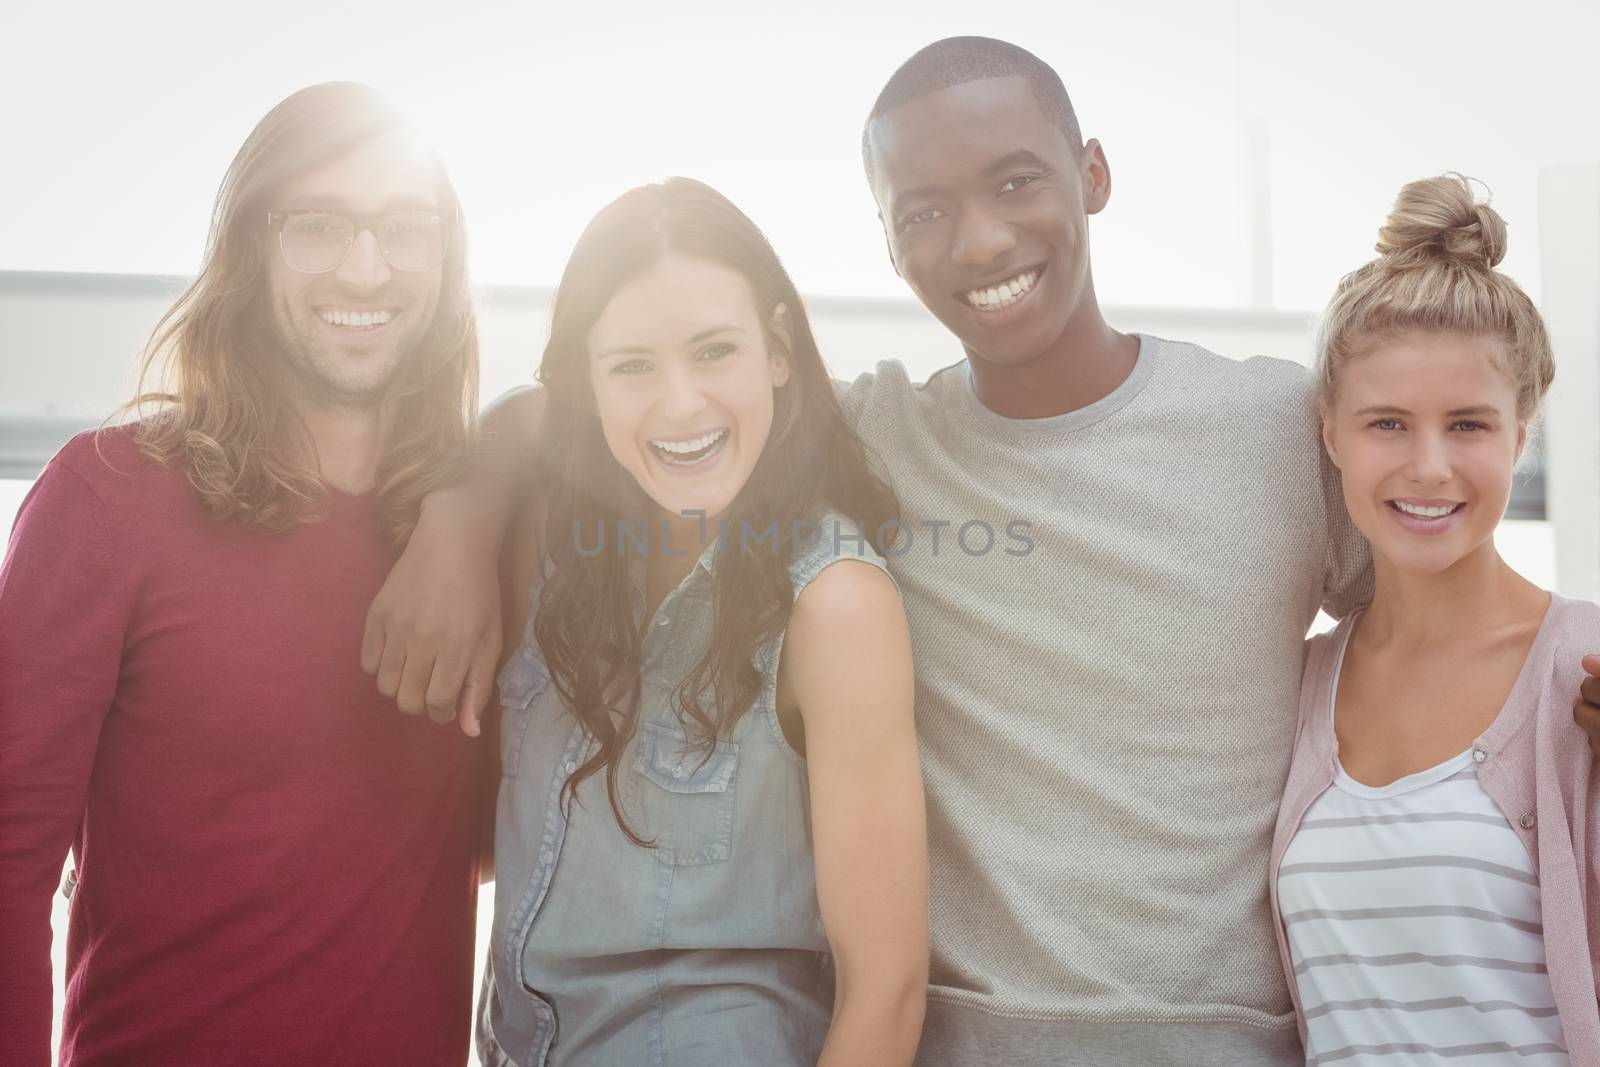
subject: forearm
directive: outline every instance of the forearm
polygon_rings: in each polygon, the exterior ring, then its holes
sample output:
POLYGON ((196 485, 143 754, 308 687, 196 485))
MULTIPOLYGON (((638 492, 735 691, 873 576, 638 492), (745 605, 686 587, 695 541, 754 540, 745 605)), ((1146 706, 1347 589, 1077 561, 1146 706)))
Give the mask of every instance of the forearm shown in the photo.
POLYGON ((914 1058, 922 1030, 926 999, 926 973, 924 968, 909 966, 896 970, 888 970, 855 979, 840 974, 833 1019, 818 1067, 840 1067, 909 1065, 914 1058))
POLYGON ((361 668, 375 676, 380 693, 394 698, 400 710, 414 714, 425 711, 440 723, 457 717, 464 732, 476 737, 482 712, 492 697, 494 674, 502 645, 499 561, 508 530, 537 487, 537 443, 545 398, 543 390, 529 387, 503 395, 485 414, 479 443, 460 482, 427 494, 416 526, 368 612, 361 650, 361 668))

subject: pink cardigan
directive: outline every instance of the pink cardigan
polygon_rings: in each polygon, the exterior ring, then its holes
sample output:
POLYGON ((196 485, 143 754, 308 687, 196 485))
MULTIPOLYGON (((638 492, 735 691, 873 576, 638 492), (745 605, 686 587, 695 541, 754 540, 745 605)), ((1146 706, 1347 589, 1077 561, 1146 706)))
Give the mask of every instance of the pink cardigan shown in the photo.
MULTIPOLYGON (((1572 1063, 1600 1065, 1600 998, 1595 977, 1600 973, 1600 776, 1586 739, 1573 720, 1571 707, 1583 677, 1580 659, 1600 642, 1600 605, 1555 596, 1501 714, 1473 745, 1484 753, 1478 779, 1525 844, 1539 880, 1548 970, 1572 1063)), ((1271 852, 1269 891, 1282 964, 1304 1040, 1306 1030, 1278 898, 1278 876, 1283 854, 1313 801, 1333 782, 1337 744, 1329 712, 1337 671, 1356 619, 1351 615, 1332 632, 1309 639, 1300 695, 1297 740, 1271 852)))

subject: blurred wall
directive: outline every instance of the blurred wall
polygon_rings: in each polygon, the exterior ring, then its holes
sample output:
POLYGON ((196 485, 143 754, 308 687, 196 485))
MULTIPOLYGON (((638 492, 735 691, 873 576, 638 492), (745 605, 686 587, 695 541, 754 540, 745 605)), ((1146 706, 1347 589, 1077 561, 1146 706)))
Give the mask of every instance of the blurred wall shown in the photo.
POLYGON ((1545 436, 1558 446, 1549 450, 1549 516, 1555 530, 1556 568, 1564 595, 1594 600, 1600 597, 1600 163, 1586 163, 1547 168, 1541 173, 1539 194, 1542 272, 1545 287, 1541 307, 1550 332, 1556 360, 1556 382, 1545 405, 1545 436))
MULTIPOLYGON (((0 271, 0 475, 30 477, 71 432, 105 418, 133 393, 138 354, 160 316, 182 291, 187 279, 169 276, 0 271)), ((953 338, 912 299, 825 297, 808 298, 808 311, 825 358, 836 377, 849 380, 884 359, 902 359, 920 379, 963 356, 953 338)), ((1190 340, 1232 357, 1265 354, 1307 363, 1311 317, 1302 313, 1109 307, 1108 316, 1117 327, 1190 340)), ((507 389, 530 381, 547 335, 550 288, 490 286, 478 289, 482 359, 482 397, 487 401, 507 389)))

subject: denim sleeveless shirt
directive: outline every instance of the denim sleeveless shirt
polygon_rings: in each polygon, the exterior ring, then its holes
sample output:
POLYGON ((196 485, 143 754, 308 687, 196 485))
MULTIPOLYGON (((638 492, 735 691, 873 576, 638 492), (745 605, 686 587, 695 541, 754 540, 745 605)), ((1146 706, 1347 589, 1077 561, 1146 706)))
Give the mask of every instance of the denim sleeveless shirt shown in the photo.
MULTIPOLYGON (((643 641, 639 725, 619 764, 618 795, 631 828, 656 847, 637 846, 622 833, 609 803, 603 771, 583 780, 564 813, 560 797, 564 781, 596 748, 590 736, 567 710, 552 686, 529 620, 522 644, 500 674, 503 774, 497 808, 495 917, 477 1027, 479 1052, 487 1067, 694 1065, 814 1065, 830 1025, 834 978, 816 895, 806 765, 781 734, 775 703, 781 636, 756 655, 765 683, 758 699, 708 755, 691 747, 674 710, 673 693, 710 641, 715 543, 656 610, 643 641)), ((795 594, 838 558, 885 564, 852 523, 830 513, 817 522, 819 537, 800 530, 789 571, 795 594)), ((635 601, 642 616, 643 595, 635 581, 635 601)))

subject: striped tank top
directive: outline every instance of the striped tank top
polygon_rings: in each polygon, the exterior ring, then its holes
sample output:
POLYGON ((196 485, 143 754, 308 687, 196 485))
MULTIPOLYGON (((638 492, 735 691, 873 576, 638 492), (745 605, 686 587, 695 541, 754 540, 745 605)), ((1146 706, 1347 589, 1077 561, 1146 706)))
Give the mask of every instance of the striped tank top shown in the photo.
POLYGON ((1307 1028, 1307 1063, 1322 1065, 1410 1065, 1570 1067, 1545 961, 1539 888, 1528 853, 1478 779, 1474 750, 1379 788, 1362 785, 1336 766, 1335 781, 1312 805, 1285 853, 1279 874, 1280 902, 1307 1028))

